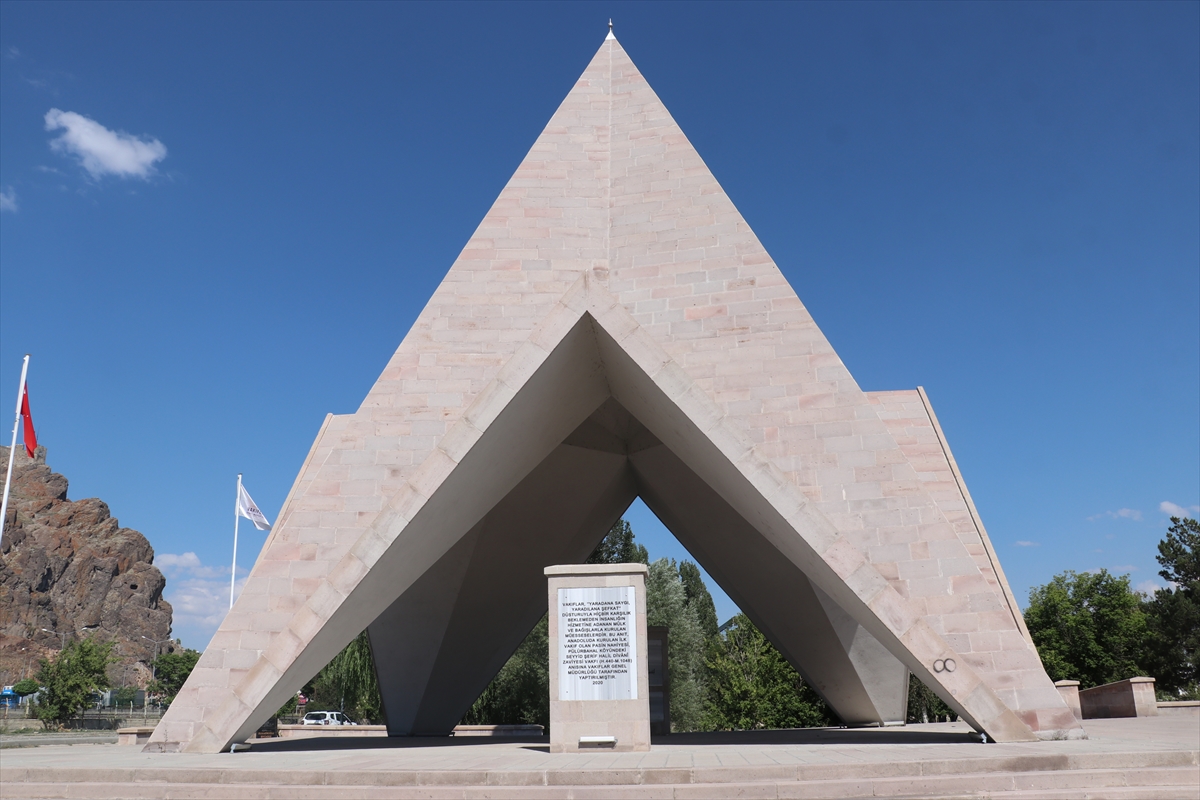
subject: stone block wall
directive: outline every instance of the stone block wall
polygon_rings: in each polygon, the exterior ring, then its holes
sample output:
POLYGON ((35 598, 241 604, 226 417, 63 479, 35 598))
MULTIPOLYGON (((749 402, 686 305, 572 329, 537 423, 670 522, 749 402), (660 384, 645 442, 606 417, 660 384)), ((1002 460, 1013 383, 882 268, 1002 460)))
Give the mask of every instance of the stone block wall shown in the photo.
POLYGON ((1147 677, 1135 677, 1079 691, 1079 700, 1083 719, 1099 718, 1156 716, 1158 711, 1155 693, 1155 679, 1147 677))

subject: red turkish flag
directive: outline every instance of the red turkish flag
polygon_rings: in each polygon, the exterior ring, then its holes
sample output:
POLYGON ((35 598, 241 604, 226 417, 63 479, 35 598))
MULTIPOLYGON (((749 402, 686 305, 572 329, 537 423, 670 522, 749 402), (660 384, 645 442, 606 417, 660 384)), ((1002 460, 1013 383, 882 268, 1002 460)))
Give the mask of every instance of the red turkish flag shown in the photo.
POLYGON ((23 390, 21 404, 21 409, 20 413, 23 418, 23 433, 24 445, 29 457, 33 458, 37 443, 36 435, 31 417, 28 393, 28 386, 26 385, 23 390))

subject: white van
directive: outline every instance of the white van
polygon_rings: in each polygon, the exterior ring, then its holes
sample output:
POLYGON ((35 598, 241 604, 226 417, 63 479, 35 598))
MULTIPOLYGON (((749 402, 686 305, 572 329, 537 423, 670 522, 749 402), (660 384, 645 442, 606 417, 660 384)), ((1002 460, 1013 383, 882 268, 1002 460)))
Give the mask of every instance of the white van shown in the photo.
POLYGON ((351 721, 340 712, 334 711, 313 711, 306 714, 302 721, 302 725, 328 725, 332 726, 353 725, 358 724, 351 721))

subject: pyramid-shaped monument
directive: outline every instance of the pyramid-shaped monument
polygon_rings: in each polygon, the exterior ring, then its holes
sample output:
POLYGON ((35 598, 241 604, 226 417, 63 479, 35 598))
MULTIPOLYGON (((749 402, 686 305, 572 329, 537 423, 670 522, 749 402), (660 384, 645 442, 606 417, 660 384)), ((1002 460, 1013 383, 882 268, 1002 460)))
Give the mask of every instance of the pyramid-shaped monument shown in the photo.
POLYGON ((582 562, 636 496, 642 498, 848 725, 903 723, 910 670, 974 727, 999 742, 1082 735, 1079 724, 1048 679, 923 392, 863 393, 758 239, 611 33, 513 175, 355 414, 327 417, 242 593, 152 737, 148 749, 218 752, 246 738, 364 628, 368 630, 390 735, 447 734, 546 609, 545 565, 582 562))

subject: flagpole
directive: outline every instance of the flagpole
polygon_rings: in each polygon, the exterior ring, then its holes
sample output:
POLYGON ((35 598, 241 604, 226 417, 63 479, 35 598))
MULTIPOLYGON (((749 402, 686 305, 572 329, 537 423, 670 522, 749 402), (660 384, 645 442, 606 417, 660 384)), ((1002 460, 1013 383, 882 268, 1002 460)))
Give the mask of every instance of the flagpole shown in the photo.
POLYGON ((242 474, 240 472, 237 477, 237 494, 235 498, 235 525, 233 555, 233 563, 231 571, 230 609, 232 609, 234 602, 234 594, 236 575, 236 562, 238 531, 238 526, 240 518, 240 502, 242 478, 242 474))
POLYGON ((3 499, 0 503, 0 530, 6 522, 7 507, 10 493, 17 435, 20 424, 22 403, 27 376, 30 355, 26 354, 24 358, 18 390, 14 422, 3 499))

